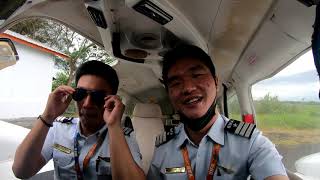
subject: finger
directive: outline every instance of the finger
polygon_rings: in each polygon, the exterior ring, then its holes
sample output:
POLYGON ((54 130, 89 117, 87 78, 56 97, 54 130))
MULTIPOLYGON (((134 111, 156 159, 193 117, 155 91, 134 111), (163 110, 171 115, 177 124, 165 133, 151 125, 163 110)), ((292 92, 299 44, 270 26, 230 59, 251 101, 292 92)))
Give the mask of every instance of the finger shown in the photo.
POLYGON ((106 105, 107 103, 108 102, 112 102, 110 101, 117 102, 121 102, 118 96, 114 95, 109 95, 104 98, 105 102, 106 105))
POLYGON ((104 107, 110 112, 113 111, 122 111, 124 109, 124 105, 119 99, 113 98, 109 98, 111 99, 107 100, 104 107))
POLYGON ((113 98, 114 95, 108 95, 103 99, 106 101, 113 98))
POLYGON ((65 92, 67 94, 71 94, 75 91, 72 87, 63 85, 61 86, 60 86, 57 88, 56 88, 54 92, 58 92, 56 93, 61 92, 65 92))
POLYGON ((105 97, 105 101, 112 100, 116 102, 122 103, 121 98, 119 96, 115 95, 109 95, 105 97))
POLYGON ((72 99, 72 95, 68 94, 70 95, 66 95, 62 100, 63 103, 69 104, 70 103, 72 99))
POLYGON ((104 108, 108 110, 108 111, 112 111, 115 107, 115 103, 114 99, 109 99, 105 101, 105 103, 104 108))

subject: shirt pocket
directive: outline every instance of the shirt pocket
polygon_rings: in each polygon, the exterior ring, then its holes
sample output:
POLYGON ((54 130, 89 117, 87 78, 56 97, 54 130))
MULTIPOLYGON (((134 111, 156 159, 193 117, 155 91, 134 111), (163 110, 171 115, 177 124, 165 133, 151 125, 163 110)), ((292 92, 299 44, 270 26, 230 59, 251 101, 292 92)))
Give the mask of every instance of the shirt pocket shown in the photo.
POLYGON ((63 168, 58 166, 55 171, 55 177, 56 175, 55 179, 62 180, 77 180, 76 172, 69 168, 63 168))
POLYGON ((188 177, 186 173, 185 172, 183 173, 177 173, 167 174, 163 174, 164 180, 175 180, 184 179, 188 179, 188 177))
POLYGON ((98 180, 101 179, 112 179, 111 172, 111 166, 110 157, 104 157, 98 156, 97 160, 96 161, 96 168, 97 178, 98 180))
POLYGON ((220 176, 216 176, 215 175, 214 180, 247 180, 247 176, 243 175, 244 176, 239 175, 225 174, 224 174, 220 176))
POLYGON ((74 158, 73 157, 73 153, 68 153, 62 152, 59 150, 54 148, 53 153, 53 159, 54 163, 60 167, 62 167, 62 168, 70 166, 72 163, 74 158))

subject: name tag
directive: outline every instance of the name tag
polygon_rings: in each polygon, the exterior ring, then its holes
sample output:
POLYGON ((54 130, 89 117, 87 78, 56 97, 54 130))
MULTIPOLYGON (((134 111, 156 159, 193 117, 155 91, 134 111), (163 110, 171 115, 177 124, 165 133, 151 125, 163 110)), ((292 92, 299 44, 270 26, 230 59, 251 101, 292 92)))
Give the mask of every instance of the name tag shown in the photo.
POLYGON ((53 145, 53 149, 54 148, 64 153, 69 154, 73 151, 72 150, 66 147, 56 143, 53 145))
POLYGON ((168 174, 183 173, 187 172, 185 171, 185 167, 174 167, 172 168, 165 168, 165 173, 168 174))

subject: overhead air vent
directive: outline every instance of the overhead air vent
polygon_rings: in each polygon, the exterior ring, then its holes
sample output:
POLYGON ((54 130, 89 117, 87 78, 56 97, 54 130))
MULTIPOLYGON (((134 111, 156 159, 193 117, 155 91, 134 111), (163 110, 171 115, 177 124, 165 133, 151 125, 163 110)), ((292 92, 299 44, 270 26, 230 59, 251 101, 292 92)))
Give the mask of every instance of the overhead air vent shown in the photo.
POLYGON ((161 47, 161 41, 159 35, 151 33, 143 33, 141 34, 134 34, 132 38, 132 43, 138 47, 145 49, 155 49, 161 47))
POLYGON ((102 11, 94 8, 90 6, 88 6, 87 9, 91 17, 97 26, 105 29, 107 28, 107 23, 104 17, 104 15, 102 11))
POLYGON ((173 17, 160 8, 150 1, 146 0, 142 0, 132 7, 136 10, 136 11, 148 17, 161 24, 162 25, 164 25, 171 21, 173 18, 173 17))

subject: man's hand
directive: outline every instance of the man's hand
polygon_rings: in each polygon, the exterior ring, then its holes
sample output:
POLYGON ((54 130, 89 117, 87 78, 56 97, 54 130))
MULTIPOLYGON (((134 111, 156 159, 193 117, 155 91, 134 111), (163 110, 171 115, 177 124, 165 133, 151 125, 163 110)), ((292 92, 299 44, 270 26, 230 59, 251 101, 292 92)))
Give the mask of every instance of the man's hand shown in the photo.
POLYGON ((105 98, 104 113, 103 118, 108 127, 108 131, 109 145, 111 161, 111 169, 112 179, 131 180, 144 180, 145 176, 143 171, 137 164, 134 159, 132 154, 137 154, 139 150, 137 149, 131 149, 135 152, 131 152, 127 141, 121 127, 121 120, 125 107, 118 95, 110 95, 105 98))
POLYGON ((66 110, 72 99, 72 94, 75 90, 72 87, 63 85, 58 87, 54 90, 54 91, 50 93, 44 113, 43 112, 42 116, 48 123, 52 123, 54 119, 55 119, 62 114, 66 110))
POLYGON ((120 127, 121 122, 121 118, 123 114, 124 110, 124 105, 118 95, 110 95, 106 97, 105 98, 105 103, 104 108, 105 108, 103 117, 104 119, 104 120, 108 126, 109 127, 116 125, 117 125, 120 127))
MULTIPOLYGON (((17 177, 20 179, 27 179, 36 174, 46 163, 45 159, 41 153, 49 128, 44 125, 44 123, 38 120, 35 123, 31 130, 19 146, 15 154, 14 162, 12 168, 15 175, 17 177)), ((70 95, 75 91, 72 87, 66 86, 59 86, 49 95, 46 107, 42 115, 43 119, 48 123, 52 124, 53 121, 66 110, 72 98, 70 95)), ((48 146, 44 148, 53 148, 48 146)))

